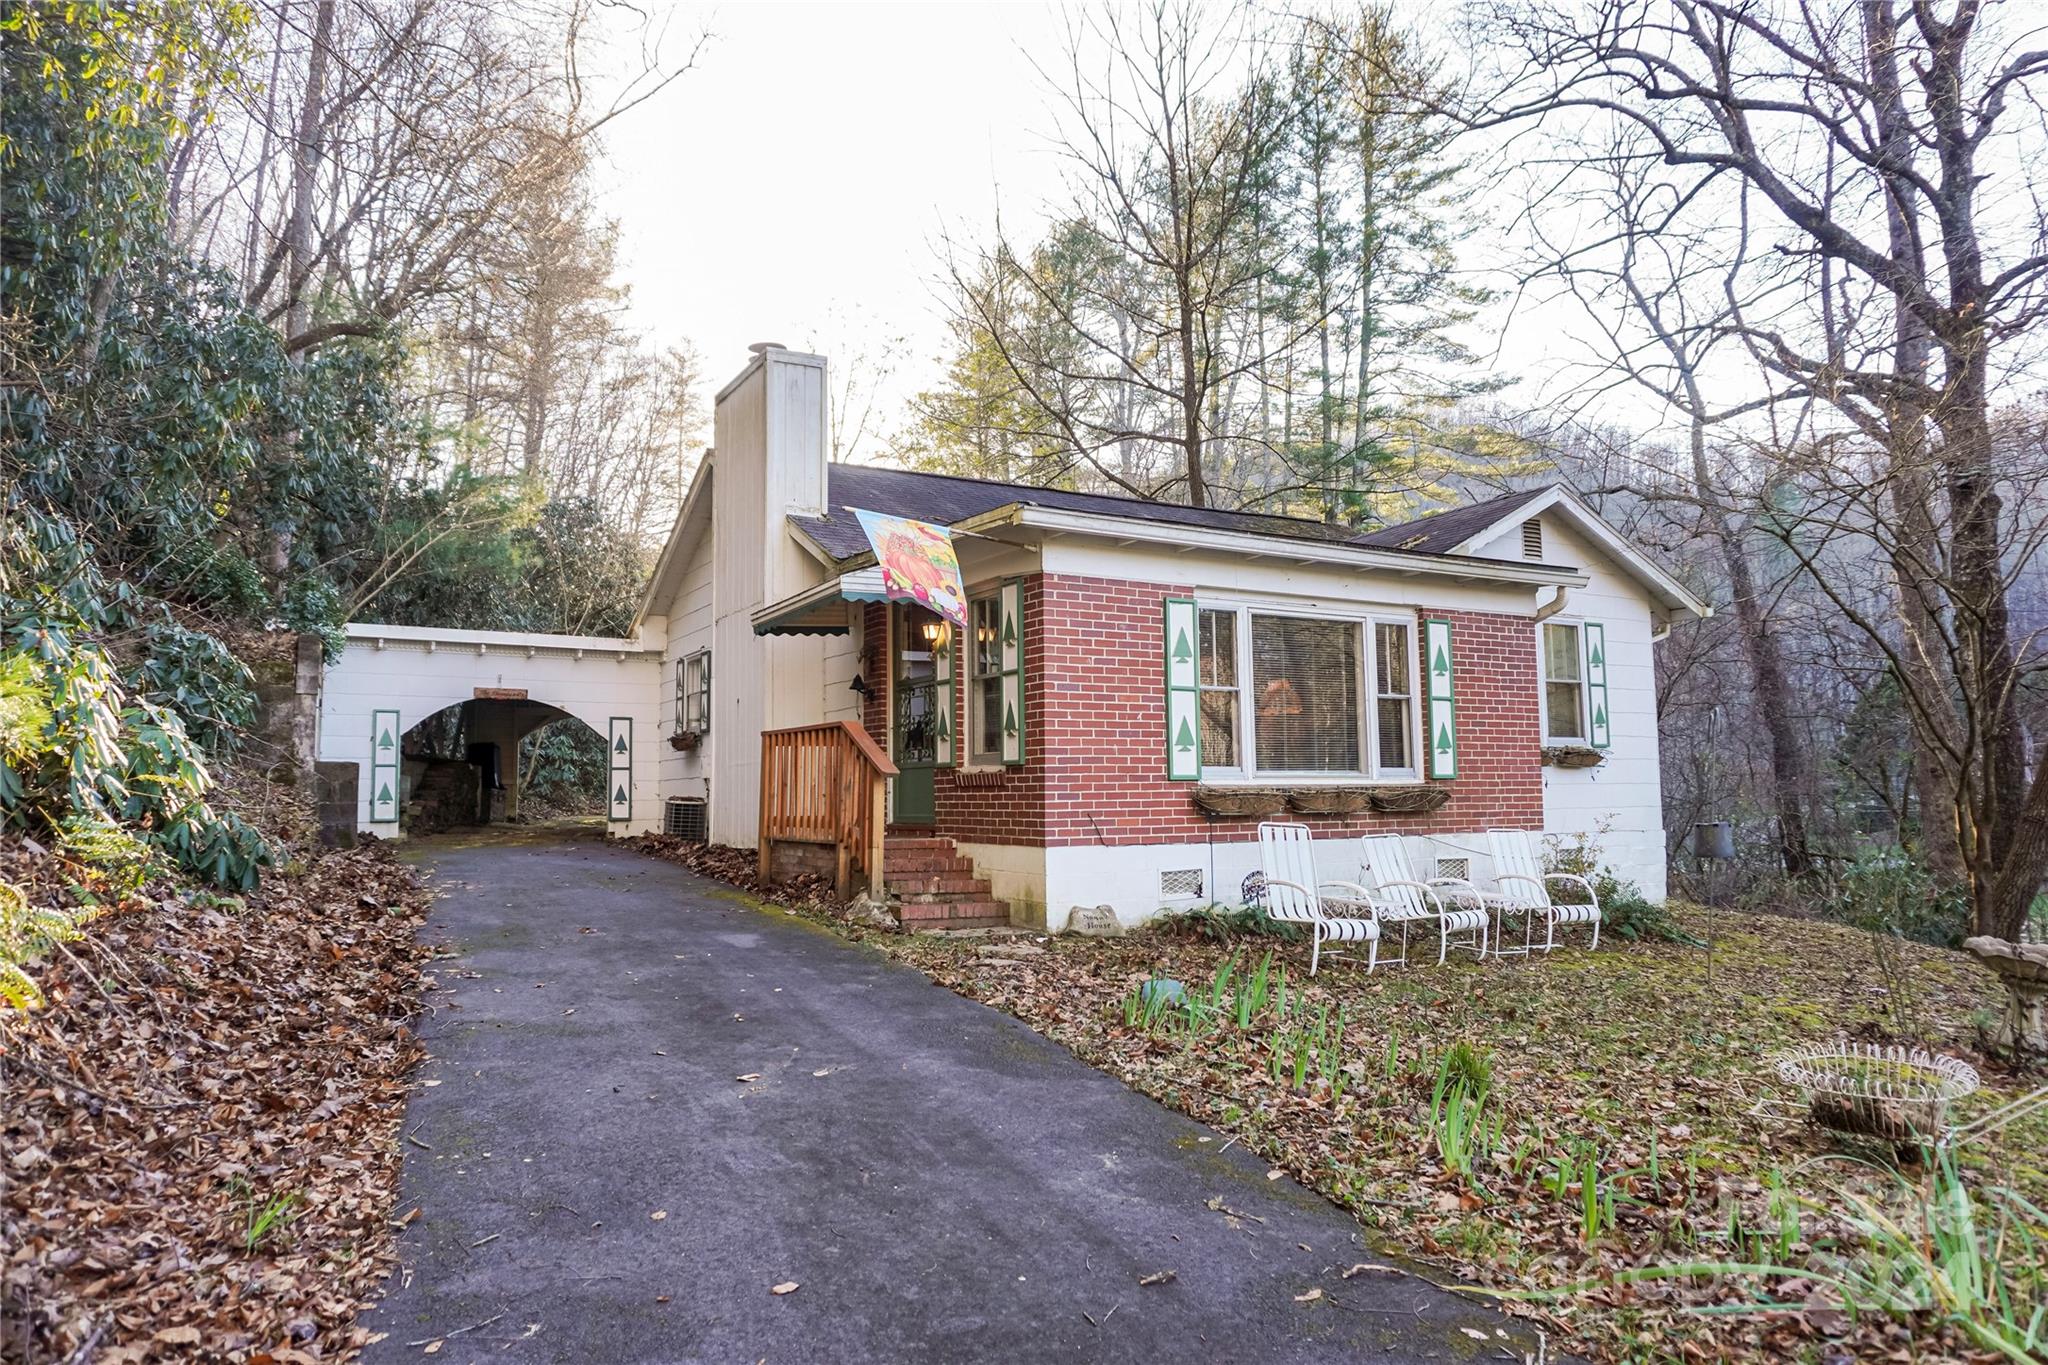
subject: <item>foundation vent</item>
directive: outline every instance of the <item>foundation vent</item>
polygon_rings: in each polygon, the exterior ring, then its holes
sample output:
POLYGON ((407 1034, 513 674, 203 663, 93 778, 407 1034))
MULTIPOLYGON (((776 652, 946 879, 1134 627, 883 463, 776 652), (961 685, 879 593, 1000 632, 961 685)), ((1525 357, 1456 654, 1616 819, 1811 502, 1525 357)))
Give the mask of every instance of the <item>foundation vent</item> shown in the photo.
POLYGON ((1162 871, 1161 876, 1161 897, 1169 899, 1201 898, 1204 893, 1204 878, 1202 868, 1162 871))
POLYGON ((671 798, 665 802, 663 814, 663 834, 700 842, 708 840, 708 804, 701 799, 671 798))
POLYGON ((1459 858, 1439 858, 1436 863, 1436 877, 1447 878, 1470 881, 1470 858, 1459 858))

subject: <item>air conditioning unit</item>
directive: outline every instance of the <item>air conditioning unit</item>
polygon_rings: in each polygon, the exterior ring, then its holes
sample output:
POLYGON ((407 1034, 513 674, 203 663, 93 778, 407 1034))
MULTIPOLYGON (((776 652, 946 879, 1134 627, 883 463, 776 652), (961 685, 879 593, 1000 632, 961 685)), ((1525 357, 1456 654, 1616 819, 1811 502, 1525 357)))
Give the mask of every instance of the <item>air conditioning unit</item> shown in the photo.
POLYGON ((701 798, 669 798, 664 805, 662 830, 664 834, 702 843, 708 840, 708 803, 701 798))

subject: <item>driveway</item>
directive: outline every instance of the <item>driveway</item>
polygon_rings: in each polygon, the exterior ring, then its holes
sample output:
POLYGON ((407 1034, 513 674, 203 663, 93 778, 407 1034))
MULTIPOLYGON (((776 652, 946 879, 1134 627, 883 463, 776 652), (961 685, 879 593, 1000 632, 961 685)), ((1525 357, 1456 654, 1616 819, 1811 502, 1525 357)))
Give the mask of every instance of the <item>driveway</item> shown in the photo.
POLYGON ((1279 1361, 1520 1359, 1535 1343, 1520 1325, 1412 1277, 1342 1269, 1381 1261, 1348 1215, 1209 1130, 1129 1090, 1007 1017, 933 986, 918 973, 669 865, 584 838, 427 842, 417 853, 443 894, 429 923, 460 955, 440 963, 422 1035, 432 1055, 407 1116, 403 1204, 423 1211, 401 1234, 401 1268, 368 1325, 387 1334, 366 1360, 416 1362, 437 1338, 435 1360, 540 1362, 1279 1361))

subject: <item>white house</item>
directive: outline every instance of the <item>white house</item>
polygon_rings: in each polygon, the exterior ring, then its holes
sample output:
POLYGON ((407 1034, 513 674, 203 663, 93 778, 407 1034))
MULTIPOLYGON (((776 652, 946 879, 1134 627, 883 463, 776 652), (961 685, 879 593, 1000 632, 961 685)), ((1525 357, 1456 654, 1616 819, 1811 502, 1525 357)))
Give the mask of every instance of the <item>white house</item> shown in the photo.
MULTIPOLYGON (((811 844, 888 877, 910 919, 937 926, 1010 922, 1061 927, 1071 906, 1107 904, 1133 923, 1166 907, 1234 900, 1257 860, 1255 816, 1218 811, 1292 808, 1323 837, 1392 832, 1410 836, 1412 864, 1486 876, 1484 830, 1506 826, 1594 840, 1607 864, 1661 898, 1665 865, 1651 651, 1675 623, 1709 609, 1562 487, 1525 491, 1366 534, 1318 522, 827 462, 825 359, 764 346, 717 396, 714 439, 647 588, 629 640, 535 645, 532 697, 584 717, 608 737, 619 773, 614 829, 706 821, 713 842, 756 848, 766 819, 777 846, 802 863, 811 844), (968 639, 916 604, 889 604, 853 507, 952 526, 971 603, 968 639), (886 830, 865 815, 868 790, 887 793, 886 830)), ((388 831, 371 770, 383 657, 432 647, 430 673, 456 654, 484 691, 521 688, 528 640, 350 626, 350 647, 332 672, 348 701, 323 720, 322 755, 364 764, 363 822, 388 831)), ((418 706, 462 692, 454 673, 424 688, 418 706)))

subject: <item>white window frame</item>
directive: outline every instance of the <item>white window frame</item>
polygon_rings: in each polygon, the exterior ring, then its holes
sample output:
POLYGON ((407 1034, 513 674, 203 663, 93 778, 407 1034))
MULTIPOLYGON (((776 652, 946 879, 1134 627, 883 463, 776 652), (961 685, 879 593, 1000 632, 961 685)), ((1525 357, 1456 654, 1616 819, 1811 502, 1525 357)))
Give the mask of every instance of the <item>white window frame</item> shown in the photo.
POLYGON ((1421 634, 1418 615, 1399 616, 1382 613, 1367 618, 1368 664, 1377 665, 1372 652, 1377 650, 1376 625, 1398 625, 1405 630, 1408 642, 1406 676, 1407 746, 1410 763, 1402 768, 1383 768, 1379 767, 1378 675, 1376 665, 1365 679, 1370 726, 1371 756, 1374 773, 1381 780, 1420 781, 1420 672, 1421 634))
POLYGON ((675 730, 677 734, 707 735, 710 729, 711 715, 711 701, 709 689, 711 650, 699 649, 685 655, 678 663, 679 670, 675 730), (700 695, 703 699, 703 714, 694 726, 690 722, 688 714, 690 698, 700 695), (693 684, 691 675, 693 668, 701 669, 701 680, 693 684))
MULTIPOLYGON (((982 715, 981 681, 988 678, 998 679, 998 706, 1000 706, 1001 653, 999 643, 995 661, 995 671, 985 674, 979 671, 979 643, 972 636, 977 608, 985 604, 991 609, 992 629, 999 632, 1001 623, 1001 600, 999 587, 992 586, 978 593, 970 593, 968 609, 969 627, 964 651, 966 663, 966 744, 960 748, 965 756, 965 765, 969 770, 998 769, 1002 766, 1001 737, 999 733, 996 750, 988 751, 979 749, 982 715)), ((961 736, 956 733, 956 746, 960 745, 961 736)))
POLYGON ((1411 645, 1406 663, 1409 693, 1408 720, 1408 751, 1412 757, 1421 754, 1419 630, 1417 611, 1375 608, 1319 608, 1257 600, 1202 597, 1195 602, 1197 612, 1208 610, 1232 613, 1238 618, 1235 631, 1238 705, 1238 766, 1228 768, 1203 764, 1203 781, 1213 783, 1282 783, 1295 786, 1421 781, 1420 768, 1382 769, 1378 766, 1378 734, 1374 624, 1383 623, 1404 625, 1411 645), (1264 769, 1257 766, 1257 721, 1254 691, 1252 617, 1282 617, 1354 626, 1359 667, 1357 704, 1360 710, 1361 770, 1339 772, 1264 769))
POLYGON ((1248 731, 1245 716, 1247 683, 1242 670, 1245 655, 1242 636, 1246 623, 1244 613, 1233 607, 1207 606, 1198 603, 1196 609, 1197 658, 1196 663, 1197 691, 1197 720, 1199 725, 1204 714, 1202 702, 1206 695, 1227 693, 1232 696, 1232 743, 1239 757, 1239 765, 1202 765, 1205 773, 1213 766, 1217 772, 1226 774, 1240 771, 1245 756, 1248 731), (1205 610, 1228 615, 1233 619, 1233 683, 1227 685, 1202 682, 1201 623, 1205 610))
POLYGON ((1588 687, 1586 662, 1584 621, 1577 617, 1552 617, 1536 623, 1535 643, 1539 683, 1538 694, 1542 741, 1545 746, 1563 744, 1590 745, 1590 718, 1587 713, 1588 687), (1551 625, 1572 629, 1575 641, 1574 652, 1579 664, 1579 675, 1576 681, 1578 701, 1577 736, 1560 736, 1553 734, 1550 721, 1550 683, 1546 630, 1551 625))

